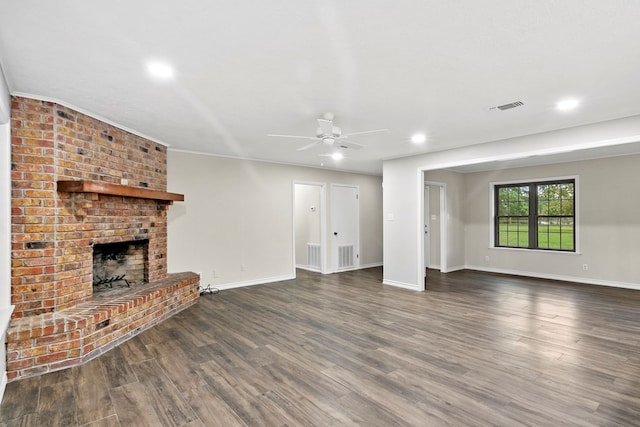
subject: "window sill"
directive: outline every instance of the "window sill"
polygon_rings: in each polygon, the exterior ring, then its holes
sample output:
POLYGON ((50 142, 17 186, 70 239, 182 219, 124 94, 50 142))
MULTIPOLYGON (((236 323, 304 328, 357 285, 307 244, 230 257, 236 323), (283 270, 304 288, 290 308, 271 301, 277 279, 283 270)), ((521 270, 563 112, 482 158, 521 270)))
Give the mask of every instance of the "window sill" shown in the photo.
POLYGON ((530 252, 550 254, 567 255, 571 256, 576 255, 582 255, 582 253, 578 250, 574 252, 566 251, 547 250, 537 249, 516 248, 500 247, 490 246, 488 249, 503 251, 512 251, 525 252, 529 253, 530 252))

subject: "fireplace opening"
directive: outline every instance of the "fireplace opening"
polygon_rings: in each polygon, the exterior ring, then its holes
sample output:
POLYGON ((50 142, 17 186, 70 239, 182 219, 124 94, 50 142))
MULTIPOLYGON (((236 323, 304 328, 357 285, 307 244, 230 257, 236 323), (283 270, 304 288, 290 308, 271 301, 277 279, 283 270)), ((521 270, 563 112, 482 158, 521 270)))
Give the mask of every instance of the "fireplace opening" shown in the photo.
POLYGON ((141 284, 148 283, 148 253, 149 239, 101 244, 94 244, 93 249, 93 294, 126 288, 141 284))

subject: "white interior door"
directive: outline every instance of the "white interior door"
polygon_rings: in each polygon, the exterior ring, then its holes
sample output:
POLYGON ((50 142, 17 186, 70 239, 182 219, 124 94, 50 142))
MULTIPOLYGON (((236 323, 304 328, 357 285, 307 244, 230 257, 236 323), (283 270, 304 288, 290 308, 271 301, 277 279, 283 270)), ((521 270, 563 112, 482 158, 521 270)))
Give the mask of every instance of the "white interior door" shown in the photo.
POLYGON ((358 234, 359 226, 359 198, 357 186, 335 185, 331 186, 331 228, 333 270, 338 271, 356 268, 359 264, 359 238, 358 234))

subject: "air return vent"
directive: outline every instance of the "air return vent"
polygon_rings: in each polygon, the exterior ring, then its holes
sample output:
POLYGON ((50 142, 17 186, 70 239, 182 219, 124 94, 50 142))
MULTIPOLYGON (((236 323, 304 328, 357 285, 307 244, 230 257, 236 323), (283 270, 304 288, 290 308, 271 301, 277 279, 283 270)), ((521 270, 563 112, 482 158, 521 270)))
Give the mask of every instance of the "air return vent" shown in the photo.
POLYGON ((525 102, 520 101, 516 101, 514 102, 497 106, 489 108, 491 109, 489 110, 498 110, 503 111, 523 106, 525 102))
POLYGON ((315 269, 320 269, 321 265, 320 250, 320 245, 313 243, 307 243, 307 263, 308 267, 317 268, 315 269))
POLYGON ((338 269, 345 268, 354 267, 354 245, 338 245, 338 269))

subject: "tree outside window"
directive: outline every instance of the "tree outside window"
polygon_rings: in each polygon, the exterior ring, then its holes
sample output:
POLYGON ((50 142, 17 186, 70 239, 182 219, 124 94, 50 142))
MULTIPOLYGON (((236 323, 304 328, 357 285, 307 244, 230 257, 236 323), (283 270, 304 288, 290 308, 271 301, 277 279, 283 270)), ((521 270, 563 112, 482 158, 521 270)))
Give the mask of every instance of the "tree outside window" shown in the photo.
POLYGON ((569 251, 575 251, 575 180, 571 180, 495 185, 495 246, 504 247, 569 251))

